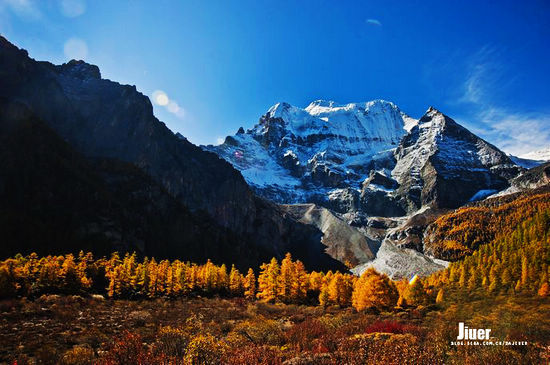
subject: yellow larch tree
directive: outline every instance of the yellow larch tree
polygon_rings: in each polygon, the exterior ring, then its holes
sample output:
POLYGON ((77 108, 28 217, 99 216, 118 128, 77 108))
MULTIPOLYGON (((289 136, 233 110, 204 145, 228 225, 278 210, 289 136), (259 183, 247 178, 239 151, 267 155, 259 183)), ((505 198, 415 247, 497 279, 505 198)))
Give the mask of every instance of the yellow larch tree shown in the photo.
POLYGON ((244 289, 245 289, 244 294, 247 299, 254 299, 256 296, 256 280, 254 272, 250 267, 249 269, 243 283, 244 289))
POLYGON ((290 253, 287 253, 281 263, 279 279, 279 285, 278 298, 284 302, 289 303, 293 300, 293 290, 292 290, 295 280, 294 264, 290 253))
POLYGON ((261 270, 258 280, 258 289, 257 298, 266 301, 271 302, 277 299, 279 291, 279 280, 280 268, 278 262, 276 258, 272 258, 269 264, 263 263, 260 268, 261 270))
POLYGON ((383 308, 387 308, 396 304, 398 297, 398 292, 396 286, 386 275, 380 274, 370 267, 361 276, 356 282, 352 296, 352 304, 355 309, 360 311, 370 307, 383 308))
POLYGON ((231 294, 235 296, 239 296, 243 294, 243 279, 238 269, 236 269, 234 265, 232 265, 229 277, 229 290, 231 294))

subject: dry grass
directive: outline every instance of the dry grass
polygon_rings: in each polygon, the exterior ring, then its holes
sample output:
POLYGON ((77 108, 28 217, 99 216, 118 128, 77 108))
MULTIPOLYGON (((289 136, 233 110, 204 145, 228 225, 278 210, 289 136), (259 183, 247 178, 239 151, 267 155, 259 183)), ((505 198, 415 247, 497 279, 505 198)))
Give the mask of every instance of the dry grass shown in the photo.
POLYGON ((170 300, 166 299, 131 301, 49 295, 33 301, 17 299, 0 302, 0 363, 89 364, 169 363, 176 364, 219 364, 357 364, 379 363, 381 358, 386 364, 493 363, 543 363, 548 356, 547 349, 550 327, 547 314, 550 306, 547 299, 518 298, 513 302, 506 298, 453 305, 437 310, 405 310, 378 314, 358 313, 352 309, 329 308, 250 302, 240 299, 200 298, 170 300), (454 347, 449 344, 456 336, 456 322, 465 317, 474 324, 492 323, 493 333, 501 338, 528 340, 531 344, 526 347, 454 347))

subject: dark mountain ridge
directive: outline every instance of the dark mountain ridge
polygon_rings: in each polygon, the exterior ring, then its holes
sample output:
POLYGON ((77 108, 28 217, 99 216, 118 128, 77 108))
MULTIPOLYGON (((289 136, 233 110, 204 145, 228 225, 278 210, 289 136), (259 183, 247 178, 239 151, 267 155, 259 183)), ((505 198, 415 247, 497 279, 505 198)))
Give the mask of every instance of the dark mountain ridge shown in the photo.
MULTIPOLYGON (((321 233, 312 227, 297 222, 283 213, 276 205, 254 195, 240 174, 229 163, 175 135, 153 115, 152 105, 147 97, 137 91, 135 86, 122 85, 101 78, 98 67, 79 61, 71 61, 58 67, 47 62, 38 62, 28 57, 28 53, 16 47, 0 36, 0 96, 8 103, 16 102, 21 104, 79 153, 87 159, 111 159, 134 165, 161 187, 172 198, 190 214, 206 214, 221 230, 226 229, 229 233, 225 242, 235 242, 235 236, 239 242, 233 255, 241 262, 256 257, 262 261, 272 256, 281 257, 286 251, 290 251, 312 269, 344 267, 324 253, 324 247, 320 242, 321 233), (249 251, 256 253, 252 255, 242 254, 249 251), (237 247, 248 247, 244 251, 237 247)), ((188 251, 175 247, 169 247, 166 252, 185 252, 184 256, 205 258, 205 254, 196 256, 194 248, 188 251)), ((209 223, 206 228, 196 228, 208 238, 209 223)), ((202 242, 197 249, 208 251, 202 242)), ((66 184, 61 176, 58 184, 66 184)), ((70 216, 70 210, 63 213, 70 216)), ((153 253, 146 249, 145 254, 153 253)))

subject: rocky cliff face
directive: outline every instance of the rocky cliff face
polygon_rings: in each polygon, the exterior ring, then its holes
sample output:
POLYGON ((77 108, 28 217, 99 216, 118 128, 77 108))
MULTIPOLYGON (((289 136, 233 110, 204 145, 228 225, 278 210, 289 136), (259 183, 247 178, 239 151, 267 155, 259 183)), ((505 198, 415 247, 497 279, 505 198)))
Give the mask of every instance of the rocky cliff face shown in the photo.
POLYGON ((521 170, 505 153, 472 133, 434 108, 430 108, 419 122, 401 142, 395 153, 396 163, 391 175, 399 184, 396 194, 405 200, 409 212, 428 205, 440 208, 455 208, 469 201, 477 200, 504 189, 509 186, 509 180, 519 174, 521 170))
POLYGON ((90 251, 97 255, 108 255, 114 251, 126 252, 133 251, 143 255, 203 261, 209 258, 246 267, 256 263, 265 252, 240 240, 238 236, 218 224, 209 215, 190 212, 148 175, 133 165, 119 160, 100 158, 87 158, 75 150, 25 106, 19 103, 0 98, 0 162, 3 167, 0 172, 0 233, 2 240, 0 256, 5 257, 18 253, 27 254, 34 252, 45 255, 82 251, 90 251))
POLYGON ((76 60, 60 66, 30 59, 26 51, 19 49, 0 36, 0 96, 11 102, 16 101, 22 103, 73 148, 87 158, 110 158, 135 165, 163 187, 166 192, 186 208, 195 213, 204 212, 220 226, 228 229, 249 245, 257 246, 264 252, 280 257, 288 250, 295 250, 297 258, 302 258, 312 267, 335 267, 339 264, 323 253, 318 231, 297 222, 286 216, 273 204, 255 196, 239 173, 231 165, 212 153, 207 152, 176 136, 162 123, 153 116, 151 102, 133 86, 123 85, 101 78, 98 67, 76 60))
POLYGON ((343 219, 332 212, 328 209, 312 204, 295 204, 293 205, 281 205, 283 209, 296 219, 306 224, 315 226, 323 233, 322 242, 327 247, 326 252, 337 260, 351 266, 355 266, 374 259, 380 244, 377 236, 369 237, 365 231, 350 225, 343 219))
POLYGON ((510 180, 510 187, 494 195, 494 197, 507 195, 536 189, 550 184, 550 163, 543 163, 524 171, 516 177, 510 180))

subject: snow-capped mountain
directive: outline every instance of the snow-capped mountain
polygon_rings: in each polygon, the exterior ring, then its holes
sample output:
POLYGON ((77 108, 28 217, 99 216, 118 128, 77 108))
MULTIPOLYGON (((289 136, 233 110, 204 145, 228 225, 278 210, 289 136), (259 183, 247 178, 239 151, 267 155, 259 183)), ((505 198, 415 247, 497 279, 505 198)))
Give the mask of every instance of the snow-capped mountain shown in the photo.
POLYGON ((550 147, 543 149, 526 153, 518 157, 518 156, 509 155, 510 158, 518 165, 527 169, 530 169, 550 161, 550 147))
POLYGON ((506 188, 509 179, 519 174, 519 169, 509 157, 499 149, 473 134, 434 108, 430 108, 419 121, 409 117, 390 101, 377 100, 363 103, 338 104, 332 101, 315 101, 304 109, 281 102, 270 108, 256 125, 246 131, 241 128, 236 135, 228 137, 222 145, 205 147, 232 163, 243 175, 248 183, 261 195, 279 203, 317 203, 341 213, 355 211, 371 216, 401 216, 415 211, 426 205, 453 208, 472 200, 476 200, 506 188))
POLYGON ((523 159, 527 159, 532 160, 546 162, 550 161, 550 147, 547 147, 547 148, 527 153, 520 156, 519 157, 523 159))
POLYGON ((349 188, 359 190, 363 181, 368 177, 371 170, 378 169, 389 171, 393 164, 393 151, 404 136, 417 122, 405 114, 393 103, 381 100, 341 105, 331 101, 318 100, 303 109, 284 103, 279 103, 270 108, 257 124, 246 132, 242 129, 234 136, 227 137, 224 144, 206 147, 220 155, 239 169, 247 181, 259 194, 281 203, 324 201, 338 189, 349 188))
POLYGON ((391 176, 400 184, 396 194, 406 199, 409 212, 427 205, 446 208, 455 208, 469 201, 478 200, 509 186, 509 180, 519 174, 520 168, 501 150, 475 135, 435 108, 430 107, 414 128, 404 137, 395 154, 397 162, 391 176))
POLYGON ((508 188, 511 180, 523 171, 506 154, 432 107, 418 120, 411 118, 390 101, 376 100, 363 103, 338 104, 332 101, 315 101, 304 109, 281 102, 270 108, 253 127, 247 130, 240 128, 236 135, 227 137, 223 145, 202 147, 218 154, 238 169, 252 188, 259 194, 278 203, 313 203, 325 207, 321 210, 311 205, 285 206, 285 210, 301 221, 316 226, 326 235, 324 243, 333 257, 358 264, 355 272, 360 273, 364 268, 373 266, 393 277, 402 277, 414 272, 427 274, 442 268, 446 264, 422 255, 422 228, 448 208, 455 208, 508 188), (342 228, 341 222, 348 222, 354 229, 348 230, 342 228), (366 239, 357 240, 357 233, 363 234, 366 239), (343 243, 333 237, 345 237, 343 243))

